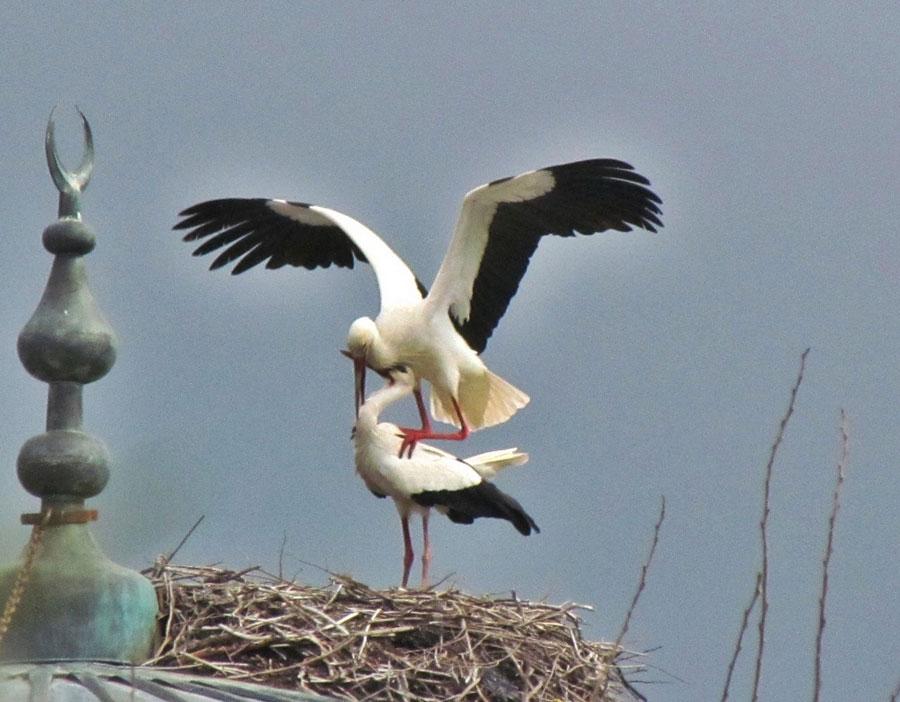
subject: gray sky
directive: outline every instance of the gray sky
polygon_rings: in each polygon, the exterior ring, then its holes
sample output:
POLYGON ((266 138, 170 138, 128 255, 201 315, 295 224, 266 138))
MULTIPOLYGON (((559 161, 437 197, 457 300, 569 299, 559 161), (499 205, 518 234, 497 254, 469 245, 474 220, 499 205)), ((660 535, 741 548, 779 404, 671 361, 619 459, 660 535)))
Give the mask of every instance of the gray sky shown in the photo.
MULTIPOLYGON (((0 308, 0 452, 0 555, 9 562, 28 537, 17 517, 37 505, 18 485, 14 465, 21 443, 43 429, 46 389, 20 367, 14 341, 40 297, 51 262, 39 234, 55 217, 56 197, 43 160, 43 132, 51 106, 62 104, 57 130, 66 159, 78 162, 80 130, 71 105, 82 107, 94 128, 98 158, 83 210, 99 241, 88 262, 94 294, 122 341, 113 372, 85 391, 86 427, 106 441, 116 462, 94 533, 111 558, 138 567, 173 547, 200 514, 207 519, 179 555, 180 562, 275 567, 284 537, 286 574, 317 583, 325 577, 307 561, 381 587, 399 582, 402 541, 391 504, 373 499, 352 471, 352 366, 337 352, 354 317, 377 312, 377 291, 371 270, 212 272, 171 229, 179 210, 203 199, 232 196, 282 196, 344 210, 382 234, 427 284, 439 266, 464 192, 484 182, 541 166, 590 157, 621 157, 650 179, 663 200, 665 230, 545 241, 484 355, 491 368, 531 394, 532 404, 501 427, 478 433, 460 449, 464 453, 516 445, 530 452, 532 462, 498 481, 537 519, 542 534, 524 539, 507 524, 482 520, 469 528, 434 519, 435 575, 467 590, 591 604, 585 631, 591 638, 614 638, 634 589, 662 494, 669 512, 649 581, 626 644, 647 654, 644 692, 655 700, 716 699, 756 570, 763 467, 804 348, 811 346, 807 374, 774 471, 771 523, 771 610, 763 699, 801 699, 809 695, 821 561, 839 443, 839 408, 850 414, 851 458, 835 545, 825 645, 824 699, 886 699, 897 680, 900 643, 897 593, 900 556, 900 281, 897 3, 804 3, 766 7, 758 3, 459 4, 9 3, 0 6, 0 220, 5 302, 0 308)), ((739 666, 736 694, 747 694, 750 656, 739 666)))

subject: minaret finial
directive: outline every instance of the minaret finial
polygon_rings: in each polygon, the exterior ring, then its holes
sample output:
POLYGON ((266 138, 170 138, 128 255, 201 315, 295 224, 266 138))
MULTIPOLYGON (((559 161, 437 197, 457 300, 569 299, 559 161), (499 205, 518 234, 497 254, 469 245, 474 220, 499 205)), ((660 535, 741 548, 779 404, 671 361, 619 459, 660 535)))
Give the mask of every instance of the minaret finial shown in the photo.
POLYGON ((94 250, 95 233, 81 221, 81 195, 93 171, 94 146, 89 123, 81 111, 85 143, 83 159, 75 171, 64 169, 56 150, 52 111, 46 131, 45 147, 50 174, 59 192, 59 219, 44 230, 42 243, 55 258, 42 299, 17 339, 20 360, 31 375, 48 384, 46 431, 27 440, 18 457, 18 476, 25 490, 41 499, 41 513, 21 515, 23 523, 37 526, 20 564, 0 569, 0 609, 9 610, 11 599, 17 611, 7 612, 8 626, 0 653, 0 659, 62 659, 139 661, 149 656, 157 608, 154 590, 147 579, 112 562, 99 549, 86 525, 97 517, 96 510, 85 508, 85 500, 101 493, 109 477, 109 455, 102 441, 82 430, 82 387, 103 377, 115 363, 117 341, 113 331, 100 312, 88 285, 84 256, 94 250), (28 584, 13 598, 8 597, 23 580, 28 584))
POLYGON ((63 166, 56 147, 55 138, 54 108, 51 112, 48 121, 45 138, 45 152, 50 173, 54 183, 60 194, 58 216, 80 219, 80 197, 90 181, 94 164, 94 149, 92 133, 89 123, 82 111, 76 107, 83 123, 84 147, 82 159, 76 170, 70 171, 63 166))

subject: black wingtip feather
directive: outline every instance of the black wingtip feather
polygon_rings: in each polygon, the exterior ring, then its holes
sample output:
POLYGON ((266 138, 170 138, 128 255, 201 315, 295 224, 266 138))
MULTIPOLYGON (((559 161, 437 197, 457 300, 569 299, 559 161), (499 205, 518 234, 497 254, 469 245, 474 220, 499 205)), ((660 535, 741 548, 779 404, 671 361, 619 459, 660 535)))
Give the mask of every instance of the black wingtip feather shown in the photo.
POLYGON ((656 233, 662 226, 662 200, 650 187, 650 180, 634 170, 631 164, 615 159, 589 159, 548 167, 542 170, 553 175, 554 187, 546 194, 521 202, 502 202, 497 205, 490 227, 490 234, 473 287, 469 319, 463 324, 451 318, 459 332, 474 351, 482 352, 516 292, 541 237, 550 234, 559 236, 588 235, 609 230, 627 232, 637 228, 656 233))
MULTIPOLYGON (((210 265, 212 271, 237 261, 230 273, 237 275, 261 264, 270 270, 288 265, 310 269, 334 265, 352 269, 356 260, 368 262, 362 252, 337 225, 301 222, 273 209, 272 200, 261 198, 223 198, 198 203, 182 210, 179 215, 183 219, 173 226, 174 230, 187 231, 182 240, 186 242, 202 241, 192 254, 199 256, 220 251, 210 265)), ((292 206, 309 209, 311 204, 291 201, 292 206)))
POLYGON ((539 534, 540 530, 532 518, 515 499, 503 492, 492 483, 483 481, 477 485, 459 490, 425 491, 411 496, 414 501, 423 506, 445 508, 450 519, 456 523, 470 524, 477 518, 498 518, 510 521, 519 533, 527 536, 534 532, 539 534))

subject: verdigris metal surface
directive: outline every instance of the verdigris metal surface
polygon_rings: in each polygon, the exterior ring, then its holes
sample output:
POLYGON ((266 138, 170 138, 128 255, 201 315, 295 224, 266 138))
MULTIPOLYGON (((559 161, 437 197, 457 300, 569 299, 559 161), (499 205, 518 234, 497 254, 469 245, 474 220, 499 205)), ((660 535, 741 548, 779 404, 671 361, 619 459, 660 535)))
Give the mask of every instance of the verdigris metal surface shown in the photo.
MULTIPOLYGON (((153 640, 157 610, 156 596, 151 584, 139 574, 113 563, 100 551, 86 524, 69 524, 47 528, 29 580, 0 650, 0 660, 90 659, 137 662, 148 659, 153 640)), ((6 600, 7 586, 16 573, 17 565, 0 574, 0 605, 6 600)))
POLYGON ((174 673, 159 669, 88 662, 63 662, 29 663, 0 665, 0 701, 5 702, 208 702, 212 700, 220 702, 327 702, 328 698, 309 694, 213 678, 174 673))
MULTIPOLYGON (((55 257, 41 302, 19 336, 18 353, 29 374, 49 384, 46 431, 27 440, 18 457, 18 475, 25 490, 41 499, 41 513, 23 516, 38 526, 19 560, 0 569, 0 660, 53 660, 66 658, 134 662, 146 660, 151 652, 156 624, 157 602, 152 584, 140 574, 112 563, 99 549, 85 523, 97 517, 95 511, 85 509, 85 500, 101 493, 109 478, 109 455, 102 441, 82 430, 82 385, 102 378, 115 362, 117 342, 113 331, 100 312, 88 286, 84 256, 94 249, 96 235, 81 221, 81 196, 93 169, 93 140, 88 122, 81 113, 85 144, 84 156, 76 171, 65 170, 57 155, 52 113, 45 138, 48 167, 59 192, 59 218, 43 234, 44 247, 55 257)), ((0 702, 10 698, 0 694, 0 702)))

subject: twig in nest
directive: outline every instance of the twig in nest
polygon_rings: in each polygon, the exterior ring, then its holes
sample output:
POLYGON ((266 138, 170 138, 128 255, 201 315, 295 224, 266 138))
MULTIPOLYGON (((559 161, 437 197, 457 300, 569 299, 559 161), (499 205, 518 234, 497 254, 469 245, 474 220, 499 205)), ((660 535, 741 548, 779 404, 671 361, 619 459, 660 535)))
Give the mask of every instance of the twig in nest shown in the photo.
POLYGON ((168 565, 177 553, 184 545, 204 519, 206 515, 201 515, 176 546, 166 555, 160 555, 151 569, 146 569, 142 572, 146 575, 149 571, 154 578, 158 578, 165 566, 168 565))
POLYGON ((829 565, 833 550, 833 541, 835 526, 840 504, 840 498, 848 456, 849 433, 846 413, 842 409, 840 414, 841 452, 837 467, 837 476, 832 498, 832 506, 829 518, 825 553, 823 559, 822 581, 819 602, 819 614, 816 637, 813 698, 813 702, 817 702, 820 697, 821 681, 822 644, 826 621, 825 612, 829 578, 829 565))
POLYGON ((281 544, 279 549, 278 558, 278 569, 277 576, 279 580, 284 580, 283 571, 283 562, 285 550, 287 542, 287 534, 285 529, 283 532, 281 544))
POLYGON ((806 359, 810 349, 806 348, 801 356, 800 366, 796 380, 791 390, 790 399, 787 410, 781 420, 779 428, 771 448, 765 472, 763 510, 760 525, 762 552, 762 559, 760 589, 760 596, 761 606, 758 627, 758 643, 755 664, 751 698, 752 702, 757 702, 762 669, 765 641, 765 633, 768 610, 768 597, 767 593, 768 579, 768 551, 767 528, 770 509, 770 499, 771 481, 774 463, 777 453, 783 438, 786 427, 793 413, 798 391, 803 379, 806 359))

